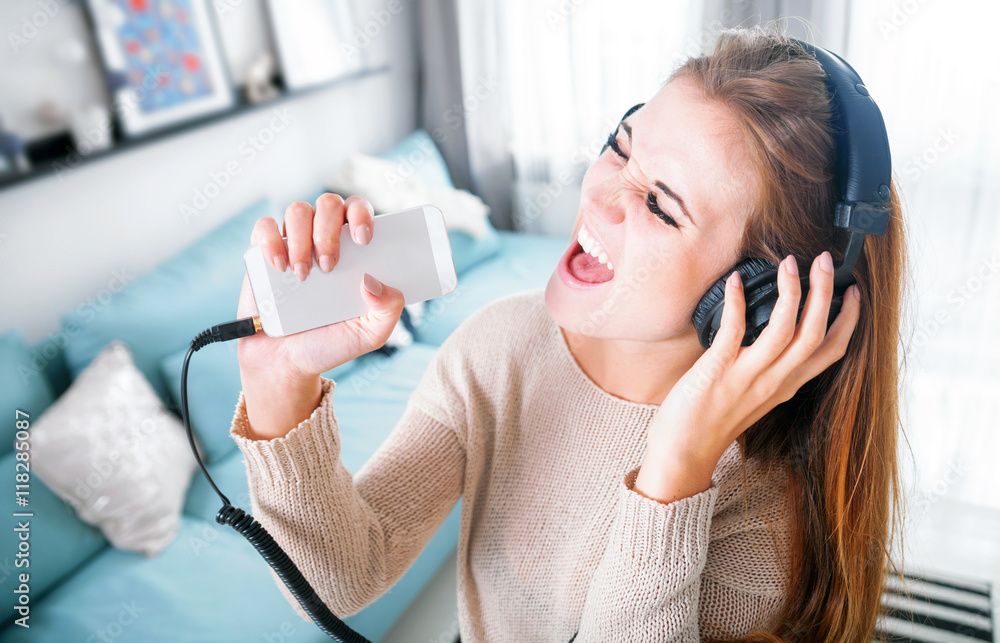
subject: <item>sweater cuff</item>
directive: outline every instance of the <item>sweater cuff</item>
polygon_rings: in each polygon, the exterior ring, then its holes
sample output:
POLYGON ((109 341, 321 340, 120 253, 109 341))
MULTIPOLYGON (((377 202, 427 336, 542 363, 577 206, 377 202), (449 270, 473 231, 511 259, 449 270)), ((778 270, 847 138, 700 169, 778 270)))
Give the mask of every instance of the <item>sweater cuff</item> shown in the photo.
POLYGON ((244 391, 240 391, 230 431, 230 435, 244 456, 249 476, 259 482, 281 488, 293 482, 310 479, 310 471, 318 471, 331 462, 336 462, 340 455, 340 443, 339 432, 333 409, 335 381, 321 376, 322 391, 320 403, 310 416, 289 431, 285 436, 269 439, 252 439, 247 437, 249 426, 244 391))
POLYGON ((678 588, 702 571, 707 556, 710 524, 719 490, 714 478, 709 489, 692 496, 669 503, 662 503, 644 496, 633 489, 640 467, 637 466, 626 473, 619 485, 619 503, 618 524, 613 531, 610 543, 616 553, 620 552, 621 563, 638 571, 642 568, 667 569, 673 570, 666 576, 678 580, 678 588))

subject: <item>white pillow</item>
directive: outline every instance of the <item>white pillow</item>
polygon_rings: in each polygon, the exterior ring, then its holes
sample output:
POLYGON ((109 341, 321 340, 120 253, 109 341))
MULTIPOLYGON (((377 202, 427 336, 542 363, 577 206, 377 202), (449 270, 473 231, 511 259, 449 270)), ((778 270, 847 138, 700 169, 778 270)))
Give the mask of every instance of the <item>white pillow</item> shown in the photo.
POLYGON ((165 407, 143 374, 135 366, 130 349, 123 341, 115 340, 107 345, 72 383, 69 389, 35 421, 31 429, 32 469, 54 492, 73 507, 80 519, 99 528, 114 546, 154 557, 173 541, 178 533, 181 511, 196 463, 182 423, 165 407))
POLYGON ((376 211, 390 212, 428 203, 437 206, 442 212, 447 230, 460 230, 466 232, 475 239, 482 240, 489 234, 490 225, 488 221, 489 207, 477 196, 468 191, 449 187, 429 187, 412 168, 392 161, 356 152, 347 157, 338 171, 331 175, 327 182, 328 188, 352 194, 365 195, 376 211))

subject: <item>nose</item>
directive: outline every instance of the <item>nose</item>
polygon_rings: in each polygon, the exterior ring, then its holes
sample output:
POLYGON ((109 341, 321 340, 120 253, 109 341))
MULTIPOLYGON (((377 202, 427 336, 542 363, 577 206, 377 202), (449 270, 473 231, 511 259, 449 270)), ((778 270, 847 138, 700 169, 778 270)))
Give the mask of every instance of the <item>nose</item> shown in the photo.
POLYGON ((584 200, 585 209, 602 222, 611 225, 620 223, 625 219, 626 186, 619 172, 613 172, 594 184, 584 191, 584 200))

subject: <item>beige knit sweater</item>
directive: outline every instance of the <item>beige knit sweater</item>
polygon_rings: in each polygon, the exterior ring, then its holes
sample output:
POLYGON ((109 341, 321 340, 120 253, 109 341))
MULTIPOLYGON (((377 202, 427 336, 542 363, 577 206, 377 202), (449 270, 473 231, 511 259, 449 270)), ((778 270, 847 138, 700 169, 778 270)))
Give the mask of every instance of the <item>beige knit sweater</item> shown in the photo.
MULTIPOLYGON (((241 392, 230 433, 245 457, 253 515, 283 547, 330 609, 342 618, 360 611, 390 589, 410 566, 461 496, 462 504, 457 554, 460 633, 463 643, 512 641, 565 643, 579 630, 575 643, 693 641, 708 634, 743 634, 770 621, 784 601, 788 554, 788 507, 784 499, 785 479, 780 473, 766 475, 752 460, 746 463, 746 496, 740 450, 734 441, 718 464, 710 490, 665 505, 640 495, 631 488, 645 449, 647 427, 658 406, 627 401, 602 390, 580 369, 544 303, 543 288, 504 296, 471 315, 443 343, 420 380, 393 432, 353 478, 340 459, 341 442, 333 402, 334 380, 323 378, 323 399, 313 414, 280 439, 247 440, 245 400, 241 392)), ((274 581, 304 619, 308 617, 272 570, 274 581)))

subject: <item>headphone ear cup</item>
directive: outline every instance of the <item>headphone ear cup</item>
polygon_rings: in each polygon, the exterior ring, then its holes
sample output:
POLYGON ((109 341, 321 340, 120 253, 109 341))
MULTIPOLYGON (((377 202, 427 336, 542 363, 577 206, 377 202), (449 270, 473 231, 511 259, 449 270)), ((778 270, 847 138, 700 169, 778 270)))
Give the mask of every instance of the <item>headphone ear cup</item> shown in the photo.
POLYGON ((701 344, 705 349, 709 348, 721 324, 721 315, 725 297, 726 282, 734 269, 739 271, 744 285, 744 296, 746 303, 746 331, 741 345, 746 346, 753 343, 766 326, 777 297, 777 266, 768 260, 759 258, 748 258, 741 261, 711 286, 696 306, 692 318, 701 344), (773 271, 773 277, 749 287, 748 282, 753 278, 769 270, 773 271))

